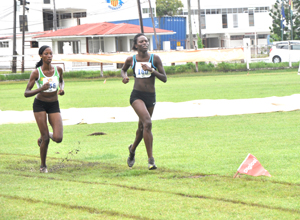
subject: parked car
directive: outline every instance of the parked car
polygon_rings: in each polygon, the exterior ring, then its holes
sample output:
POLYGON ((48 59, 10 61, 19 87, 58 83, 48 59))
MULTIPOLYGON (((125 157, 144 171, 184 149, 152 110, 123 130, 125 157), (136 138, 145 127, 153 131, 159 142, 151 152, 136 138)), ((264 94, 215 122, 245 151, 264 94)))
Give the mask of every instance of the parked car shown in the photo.
POLYGON ((300 60, 300 40, 295 40, 293 41, 287 41, 274 42, 274 43, 270 50, 270 57, 269 55, 270 62, 276 63, 285 62, 289 62, 289 59, 291 59, 291 62, 299 62, 300 60), (289 42, 290 42, 290 51, 288 47, 289 46, 289 42))

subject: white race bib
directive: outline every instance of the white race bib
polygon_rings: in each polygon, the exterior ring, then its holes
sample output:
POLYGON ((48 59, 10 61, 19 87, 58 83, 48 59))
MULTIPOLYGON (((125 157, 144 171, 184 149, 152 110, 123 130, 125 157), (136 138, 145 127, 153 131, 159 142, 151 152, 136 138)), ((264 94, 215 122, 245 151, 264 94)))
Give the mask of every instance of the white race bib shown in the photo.
POLYGON ((42 92, 52 92, 57 91, 58 85, 58 79, 55 75, 54 77, 44 78, 43 79, 43 85, 48 82, 49 82, 49 86, 50 85, 49 89, 48 89, 42 92))
POLYGON ((135 70, 136 78, 149 78, 151 75, 151 73, 146 70, 147 71, 144 71, 141 65, 141 64, 145 64, 149 66, 150 67, 151 67, 151 63, 149 62, 136 62, 135 70))

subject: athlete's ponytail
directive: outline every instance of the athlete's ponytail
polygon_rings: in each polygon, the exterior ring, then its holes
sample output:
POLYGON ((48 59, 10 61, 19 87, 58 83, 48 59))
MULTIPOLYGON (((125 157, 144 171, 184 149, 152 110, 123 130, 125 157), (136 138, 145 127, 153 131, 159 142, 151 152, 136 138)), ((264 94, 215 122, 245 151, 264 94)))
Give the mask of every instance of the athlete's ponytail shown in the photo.
POLYGON ((36 68, 37 68, 43 65, 43 62, 41 58, 40 61, 36 63, 36 68))
MULTIPOLYGON (((46 45, 42 46, 39 50, 39 54, 41 57, 43 53, 46 48, 51 48, 49 46, 46 45)), ((37 68, 43 65, 42 57, 39 62, 36 63, 36 68, 37 68)))

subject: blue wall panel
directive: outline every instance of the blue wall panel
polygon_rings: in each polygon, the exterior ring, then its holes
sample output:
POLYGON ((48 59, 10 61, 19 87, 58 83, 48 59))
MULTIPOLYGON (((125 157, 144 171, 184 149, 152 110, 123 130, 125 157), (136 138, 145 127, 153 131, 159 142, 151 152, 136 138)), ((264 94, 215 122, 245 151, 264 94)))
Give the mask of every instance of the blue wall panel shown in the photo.
MULTIPOLYGON (((184 17, 163 17, 159 19, 160 18, 154 17, 155 28, 158 28, 173 31, 177 33, 173 35, 157 35, 157 37, 162 49, 163 43, 163 41, 170 41, 170 45, 172 50, 176 50, 177 45, 182 46, 185 50, 186 34, 186 18, 184 17)), ((126 23, 130 24, 139 25, 139 19, 134 19, 132 20, 126 20, 110 22, 115 24, 122 23, 126 23)), ((144 18, 143 21, 143 25, 147 27, 153 27, 151 18, 144 18)), ((155 38, 153 35, 153 49, 157 49, 155 42, 155 38)))

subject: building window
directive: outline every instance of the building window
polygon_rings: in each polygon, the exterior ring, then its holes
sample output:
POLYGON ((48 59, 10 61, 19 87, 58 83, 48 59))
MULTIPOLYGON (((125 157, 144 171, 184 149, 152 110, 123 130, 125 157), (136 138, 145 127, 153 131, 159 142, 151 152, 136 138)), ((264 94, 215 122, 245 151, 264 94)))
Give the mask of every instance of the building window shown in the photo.
POLYGON ((211 10, 210 9, 206 9, 206 14, 211 14, 211 10))
POLYGON ((266 39, 268 35, 266 34, 258 34, 257 37, 259 39, 266 39))
POLYGON ((7 41, 3 41, 1 42, 0 43, 0 48, 8 48, 9 46, 9 42, 7 41))
POLYGON ((243 40, 244 36, 245 35, 232 35, 231 37, 230 35, 230 40, 243 40))
POLYGON ((60 18, 63 19, 68 19, 72 18, 72 14, 70 13, 62 13, 64 14, 60 14, 60 18))
POLYGON ((234 28, 238 28, 238 14, 233 14, 233 26, 234 28))
POLYGON ((80 52, 80 42, 78 41, 58 41, 58 54, 64 54, 64 52, 67 53, 79 54, 80 52), (67 51, 64 51, 65 50, 67 51))
POLYGON ((222 27, 224 28, 228 28, 227 19, 227 14, 222 14, 222 27))
POLYGON ((104 42, 103 37, 95 37, 93 38, 88 38, 88 53, 99 53, 104 52, 104 42))
POLYGON ((30 47, 33 48, 39 48, 39 43, 36 41, 30 41, 30 47))
POLYGON ((50 0, 44 0, 44 4, 50 4, 50 0))
POLYGON ((249 17, 249 24, 250 28, 252 26, 254 26, 254 15, 253 10, 249 10, 249 15, 248 13, 249 17))
MULTIPOLYGON (((142 9, 143 13, 144 14, 148 14, 149 16, 150 17, 151 17, 151 13, 150 8, 144 8, 142 9)), ((153 16, 155 16, 155 11, 153 7, 152 10, 153 16)))
POLYGON ((206 29, 206 19, 205 15, 201 15, 201 29, 206 29))
POLYGON ((232 14, 233 12, 232 8, 228 8, 228 14, 232 14))
POLYGON ((78 13, 73 13, 73 18, 77 18, 86 17, 86 12, 76 12, 78 13))

